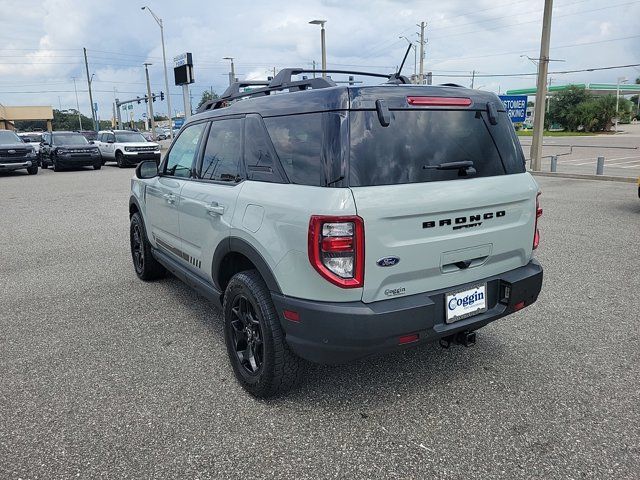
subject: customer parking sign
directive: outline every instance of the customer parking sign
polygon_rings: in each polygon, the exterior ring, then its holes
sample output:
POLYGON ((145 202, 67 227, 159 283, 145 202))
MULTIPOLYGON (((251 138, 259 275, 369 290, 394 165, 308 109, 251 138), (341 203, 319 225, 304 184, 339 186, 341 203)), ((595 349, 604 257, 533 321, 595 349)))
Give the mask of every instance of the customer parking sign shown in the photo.
POLYGON ((527 96, 517 95, 501 95, 499 97, 502 102, 503 103, 507 113, 513 123, 520 123, 524 122, 526 118, 527 100, 527 96))

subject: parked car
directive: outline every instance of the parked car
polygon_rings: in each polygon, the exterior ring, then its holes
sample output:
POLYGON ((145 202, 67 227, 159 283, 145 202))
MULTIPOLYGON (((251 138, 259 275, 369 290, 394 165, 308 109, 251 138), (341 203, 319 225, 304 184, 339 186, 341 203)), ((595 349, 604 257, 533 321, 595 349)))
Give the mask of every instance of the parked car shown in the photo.
POLYGON ((159 164, 161 155, 159 144, 152 142, 148 142, 142 134, 137 132, 122 130, 99 131, 96 144, 100 150, 104 163, 108 161, 115 161, 120 168, 131 165, 135 165, 144 160, 153 160, 159 164))
POLYGON ((33 175, 38 173, 38 158, 34 146, 24 142, 17 134, 9 130, 0 130, 0 172, 7 172, 22 169, 26 169, 29 175, 33 175))
POLYGON ((475 343, 475 330, 534 303, 541 289, 543 270, 532 254, 539 244, 538 219, 541 215, 538 184, 525 169, 525 158, 503 104, 495 94, 453 86, 413 86, 403 77, 391 74, 386 85, 357 87, 337 85, 329 77, 295 81, 290 76, 307 72, 300 69, 284 69, 269 84, 248 94, 232 84, 221 98, 208 103, 184 125, 158 168, 152 161, 139 164, 130 188, 130 240, 134 269, 139 278, 148 282, 170 272, 211 299, 222 311, 227 350, 236 379, 251 394, 262 397, 284 392, 302 378, 302 359, 322 363, 340 363, 437 339, 444 346, 475 343))
POLYGON ((39 154, 39 150, 42 139, 42 132, 22 132, 24 133, 18 133, 18 135, 24 143, 30 143, 34 148, 37 156, 39 154))
POLYGON ((94 170, 99 170, 102 165, 102 161, 98 147, 92 144, 80 132, 62 131, 44 133, 40 151, 40 160, 42 168, 47 169, 50 165, 57 172, 65 168, 75 168, 87 166, 92 166, 94 170))

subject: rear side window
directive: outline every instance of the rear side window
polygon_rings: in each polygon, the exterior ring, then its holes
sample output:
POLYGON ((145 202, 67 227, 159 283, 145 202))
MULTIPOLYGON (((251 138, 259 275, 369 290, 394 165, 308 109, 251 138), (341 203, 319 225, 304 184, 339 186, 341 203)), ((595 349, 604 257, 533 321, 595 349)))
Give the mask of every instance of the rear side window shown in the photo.
POLYGON ((280 173, 271 142, 262 123, 261 117, 257 115, 247 115, 245 119, 245 145, 244 152, 245 162, 247 169, 247 178, 250 180, 280 183, 284 181, 280 173))
POLYGON ((208 137, 199 177, 203 179, 230 182, 237 182, 242 179, 241 166, 242 124, 242 119, 237 118, 233 119, 214 121, 211 126, 208 137))
POLYGON ((472 161, 477 172, 474 178, 525 172, 522 150, 515 142, 510 121, 504 112, 500 112, 497 125, 491 125, 484 112, 468 110, 392 110, 390 126, 382 127, 375 111, 350 111, 350 186, 363 186, 412 183, 461 179, 457 170, 437 170, 429 168, 448 162, 472 161))
POLYGON ((346 112, 323 112, 279 117, 265 118, 264 122, 281 164, 291 183, 315 186, 338 186, 344 175, 344 160, 346 156, 346 151, 343 147, 348 138, 347 131, 348 126, 346 112))

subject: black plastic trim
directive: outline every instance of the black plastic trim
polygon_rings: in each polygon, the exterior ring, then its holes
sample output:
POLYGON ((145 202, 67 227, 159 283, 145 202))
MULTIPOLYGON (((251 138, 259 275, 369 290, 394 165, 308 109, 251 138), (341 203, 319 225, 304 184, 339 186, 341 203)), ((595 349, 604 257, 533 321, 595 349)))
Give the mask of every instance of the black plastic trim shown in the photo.
POLYGON ((189 286, 193 288, 212 302, 217 308, 222 309, 222 304, 221 299, 222 293, 205 279, 197 275, 179 263, 163 252, 157 249, 152 250, 155 259, 160 263, 169 271, 189 286))

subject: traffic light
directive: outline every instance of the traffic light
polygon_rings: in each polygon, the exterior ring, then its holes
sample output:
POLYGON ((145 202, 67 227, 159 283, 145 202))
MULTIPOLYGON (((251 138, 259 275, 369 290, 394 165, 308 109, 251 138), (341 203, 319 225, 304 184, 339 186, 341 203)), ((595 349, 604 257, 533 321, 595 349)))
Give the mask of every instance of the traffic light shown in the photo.
POLYGON ((152 93, 151 96, 153 102, 155 102, 156 98, 156 94, 154 93, 152 93))
POLYGON ((161 91, 160 94, 160 100, 163 101, 164 99, 164 92, 161 91))
POLYGON ((148 103, 149 100, 147 95, 145 95, 144 98, 145 103, 148 103))
POLYGON ((137 103, 140 104, 141 103, 140 98, 139 96, 135 97, 137 98, 137 103))

